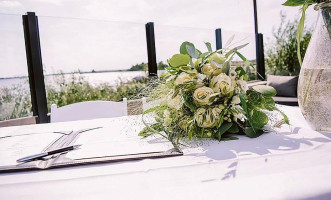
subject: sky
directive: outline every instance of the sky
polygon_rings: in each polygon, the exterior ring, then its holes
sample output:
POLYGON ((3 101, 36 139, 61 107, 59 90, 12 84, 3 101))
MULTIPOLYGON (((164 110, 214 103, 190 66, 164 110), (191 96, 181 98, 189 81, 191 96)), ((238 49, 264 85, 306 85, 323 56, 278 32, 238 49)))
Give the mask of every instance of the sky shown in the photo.
MULTIPOLYGON (((215 28, 222 28, 222 35, 223 43, 235 33, 235 42, 240 43, 249 42, 250 44, 241 52, 251 59, 255 59, 253 1, 249 0, 126 0, 0 0, 0 77, 9 77, 27 75, 27 69, 21 16, 27 12, 35 12, 38 17, 44 70, 46 74, 62 71, 66 72, 99 70, 128 69, 134 64, 147 61, 145 26, 146 22, 154 22, 155 30, 157 61, 165 61, 173 54, 177 53, 181 42, 186 41, 193 42, 200 50, 206 50, 204 42, 209 41, 215 47, 215 28)), ((300 17, 299 7, 282 7, 283 0, 257 0, 259 32, 264 34, 264 39, 267 46, 272 40, 272 29, 280 24, 280 12, 285 12, 289 20, 300 17)), ((312 26, 316 20, 317 14, 313 9, 308 8, 306 25, 312 26)))

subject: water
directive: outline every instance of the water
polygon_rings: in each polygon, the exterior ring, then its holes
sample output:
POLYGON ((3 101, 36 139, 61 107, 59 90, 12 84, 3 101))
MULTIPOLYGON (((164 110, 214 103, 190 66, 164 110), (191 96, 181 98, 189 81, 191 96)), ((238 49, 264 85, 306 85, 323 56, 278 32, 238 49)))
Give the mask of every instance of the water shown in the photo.
MULTIPOLYGON (((122 72, 115 72, 93 73, 88 73, 78 74, 75 76, 79 76, 83 77, 89 82, 94 85, 95 85, 103 83, 107 83, 113 86, 115 86, 122 82, 126 82, 131 80, 134 78, 138 77, 147 76, 147 73, 143 71, 124 71, 122 72)), ((3 87, 10 87, 14 85, 28 85, 28 80, 27 76, 22 78, 16 78, 0 79, 0 88, 3 87)), ((60 76, 58 75, 46 75, 45 78, 45 83, 51 85, 55 85, 55 79, 60 76)), ((72 76, 72 74, 65 74, 64 76, 67 81, 72 76)))
POLYGON ((300 75, 298 87, 298 93, 299 103, 302 112, 306 120, 313 129, 319 131, 331 131, 331 77, 331 69, 302 69, 300 75))

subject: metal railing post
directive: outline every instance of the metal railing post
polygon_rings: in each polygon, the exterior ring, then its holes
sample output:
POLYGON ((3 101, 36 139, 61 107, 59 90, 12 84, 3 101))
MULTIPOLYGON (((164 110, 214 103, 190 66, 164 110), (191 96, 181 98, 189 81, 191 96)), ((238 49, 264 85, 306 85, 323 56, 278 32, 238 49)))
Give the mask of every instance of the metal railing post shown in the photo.
POLYGON ((22 16, 23 20, 23 25, 25 42, 27 63, 28 69, 30 90, 31 94, 31 98, 33 114, 35 116, 37 116, 37 123, 48 123, 49 119, 47 115, 48 111, 46 93, 44 79, 43 69, 41 53, 39 32, 38 19, 34 12, 28 12, 27 14, 22 16))
POLYGON ((256 0, 253 0, 254 18, 255 39, 256 43, 256 71, 257 79, 264 80, 265 80, 265 65, 264 52, 263 35, 259 33, 258 28, 258 21, 257 8, 257 4, 256 0))
POLYGON ((221 28, 219 28, 215 30, 216 42, 216 50, 222 49, 222 33, 221 28))
POLYGON ((263 38, 263 34, 259 33, 257 34, 255 34, 256 40, 256 63, 257 79, 264 80, 265 80, 266 76, 265 75, 265 64, 264 49, 263 38))
POLYGON ((154 30, 154 26, 153 22, 149 22, 145 25, 146 31, 147 50, 148 56, 148 72, 150 77, 155 76, 157 76, 157 67, 156 56, 155 39, 154 30))

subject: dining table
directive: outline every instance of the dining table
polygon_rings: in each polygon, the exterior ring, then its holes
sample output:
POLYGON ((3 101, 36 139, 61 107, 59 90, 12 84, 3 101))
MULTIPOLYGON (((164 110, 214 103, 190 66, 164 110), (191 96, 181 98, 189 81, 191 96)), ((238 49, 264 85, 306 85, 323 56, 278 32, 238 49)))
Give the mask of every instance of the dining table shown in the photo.
MULTIPOLYGON (((237 140, 223 141, 204 139, 188 141, 188 145, 180 147, 184 155, 162 158, 153 158, 105 163, 59 168, 27 171, 0 173, 0 200, 37 199, 77 199, 81 200, 90 199, 221 199, 331 199, 331 133, 312 130, 302 115, 298 106, 277 106, 289 117, 290 125, 284 124, 279 127, 271 127, 270 131, 256 138, 250 138, 240 134, 237 140)), ((115 138, 127 133, 138 135, 144 126, 141 115, 114 118, 105 118, 76 121, 16 126, 0 128, 0 137, 32 133, 38 133, 34 140, 29 141, 33 147, 43 140, 43 133, 50 132, 54 133, 70 131, 94 127, 103 127, 96 131, 103 132, 105 138, 115 138)), ((160 143, 168 141, 157 136, 150 136, 155 137, 155 141, 160 143)), ((7 145, 4 139, 0 139, 0 144, 7 145)), ((0 159, 4 155, 0 148, 0 159)), ((93 129, 89 134, 93 135, 93 129)))

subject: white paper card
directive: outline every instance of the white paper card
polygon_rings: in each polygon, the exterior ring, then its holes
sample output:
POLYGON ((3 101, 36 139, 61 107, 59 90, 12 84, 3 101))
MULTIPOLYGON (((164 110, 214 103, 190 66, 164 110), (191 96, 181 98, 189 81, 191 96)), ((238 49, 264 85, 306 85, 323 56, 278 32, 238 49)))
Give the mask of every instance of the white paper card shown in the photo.
POLYGON ((119 130, 118 132, 108 129, 103 128, 91 131, 81 134, 75 144, 81 144, 82 146, 77 150, 69 152, 65 157, 72 159, 97 158, 97 157, 114 156, 131 154, 135 154, 157 152, 161 152, 166 151, 173 148, 171 143, 162 139, 153 137, 152 138, 144 139, 142 137, 125 134, 121 134, 119 130))
POLYGON ((0 138, 0 166, 16 165, 18 159, 28 156, 40 153, 52 143, 57 139, 62 136, 62 134, 54 133, 44 133, 40 134, 23 135, 11 137, 0 138))

